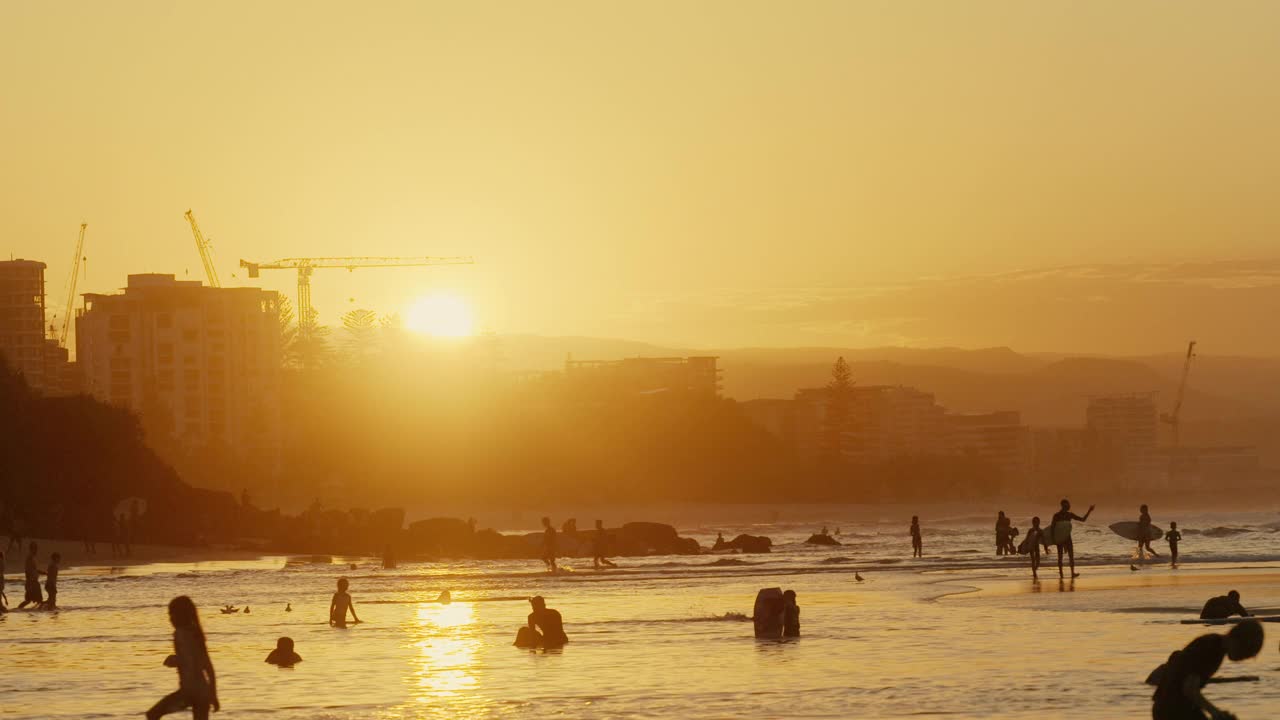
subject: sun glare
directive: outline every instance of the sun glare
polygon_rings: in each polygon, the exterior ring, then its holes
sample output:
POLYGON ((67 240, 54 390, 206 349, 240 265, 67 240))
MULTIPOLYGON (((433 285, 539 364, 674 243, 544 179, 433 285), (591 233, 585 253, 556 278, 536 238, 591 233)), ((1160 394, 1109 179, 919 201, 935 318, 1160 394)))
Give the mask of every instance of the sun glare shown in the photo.
POLYGON ((406 327, 415 332, 436 337, 466 337, 473 334, 474 320, 470 306, 465 299, 453 294, 434 294, 418 298, 409 308, 406 314, 406 327))

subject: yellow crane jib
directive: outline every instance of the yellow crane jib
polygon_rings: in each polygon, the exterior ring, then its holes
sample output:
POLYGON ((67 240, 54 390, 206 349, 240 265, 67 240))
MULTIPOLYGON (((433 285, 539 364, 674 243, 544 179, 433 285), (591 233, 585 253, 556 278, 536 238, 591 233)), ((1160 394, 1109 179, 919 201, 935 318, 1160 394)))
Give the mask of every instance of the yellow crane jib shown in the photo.
POLYGON ((333 257, 311 258, 286 258, 268 262, 258 263, 240 260, 239 266, 248 270, 248 278, 259 278, 261 270, 293 269, 297 271, 298 302, 297 315, 299 333, 302 338, 308 337, 314 320, 311 302, 310 278, 314 270, 322 268, 341 268, 350 271, 360 268, 403 267, 413 267, 475 264, 471 256, 420 256, 416 257, 333 257))
POLYGON ((208 282, 211 287, 220 288, 221 284, 213 259, 211 242, 206 239, 201 231, 191 209, 183 214, 190 224, 197 248, 200 255, 208 282))
POLYGON ((59 333, 58 342, 61 347, 67 347, 67 341, 74 314, 74 304, 79 272, 83 259, 83 249, 87 223, 81 223, 72 266, 66 303, 64 307, 65 316, 59 333))

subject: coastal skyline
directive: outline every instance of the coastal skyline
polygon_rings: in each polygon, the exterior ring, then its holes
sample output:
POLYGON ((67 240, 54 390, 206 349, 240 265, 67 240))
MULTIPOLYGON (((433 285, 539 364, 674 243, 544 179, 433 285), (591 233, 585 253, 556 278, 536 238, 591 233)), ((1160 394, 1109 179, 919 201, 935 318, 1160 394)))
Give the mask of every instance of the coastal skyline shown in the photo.
POLYGON ((1280 355, 1280 340, 1253 331, 1280 302, 1275 203, 1280 60, 1270 51, 1280 7, 1085 3, 1068 12, 1047 6, 812 3, 782 15, 759 3, 600 7, 586 2, 512 8, 481 4, 383 3, 368 13, 337 3, 198 6, 46 4, 7 7, 1 69, 10 99, 0 111, 0 132, 14 141, 0 183, 0 231, 8 254, 47 262, 50 309, 59 312, 76 228, 89 222, 82 292, 115 292, 130 273, 159 272, 202 278, 183 211, 198 215, 226 285, 252 284, 294 296, 291 272, 248 280, 237 261, 332 255, 474 255, 477 266, 322 273, 314 281, 315 302, 326 325, 354 307, 407 314, 415 307, 466 305, 470 315, 440 325, 503 333, 602 336, 681 346, 1009 346, 1019 350, 1134 354, 1176 351, 1191 336, 1222 354, 1280 355))

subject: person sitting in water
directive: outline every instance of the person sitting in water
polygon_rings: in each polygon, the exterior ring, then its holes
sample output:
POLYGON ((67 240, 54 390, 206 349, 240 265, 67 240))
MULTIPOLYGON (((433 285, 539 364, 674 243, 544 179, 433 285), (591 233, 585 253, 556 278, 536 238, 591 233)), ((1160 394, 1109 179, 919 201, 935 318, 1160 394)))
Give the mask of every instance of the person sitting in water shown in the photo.
POLYGON ((783 637, 800 637, 800 610, 797 603, 795 590, 786 590, 783 594, 784 605, 783 616, 783 637))
POLYGON ((1171 656, 1159 678, 1159 682, 1153 697, 1152 720, 1186 720, 1209 717, 1215 720, 1223 720, 1234 716, 1218 708, 1205 698, 1201 691, 1219 669, 1225 656, 1237 662, 1256 656, 1263 646, 1264 636, 1262 625, 1255 620, 1241 622, 1227 634, 1207 634, 1195 639, 1182 650, 1171 656))
POLYGON ((1250 618, 1251 614, 1240 605, 1240 594, 1235 590, 1231 590, 1227 595, 1213 597, 1205 603, 1200 615, 1200 619, 1226 619, 1235 615, 1250 618))
POLYGON ((288 637, 279 637, 276 648, 266 657, 265 662, 281 667, 290 667, 303 660, 294 650, 294 641, 288 637))
POLYGON ((332 596, 329 622, 332 627, 347 628, 346 616, 349 611, 355 624, 361 622, 355 611, 351 596, 347 592, 349 585, 348 579, 342 578, 337 581, 337 592, 332 596))
POLYGON ((540 596, 534 596, 529 601, 534 611, 528 615, 528 628, 540 633, 542 647, 549 648, 561 647, 569 641, 564 630, 561 616, 558 611, 546 607, 545 599, 540 596))

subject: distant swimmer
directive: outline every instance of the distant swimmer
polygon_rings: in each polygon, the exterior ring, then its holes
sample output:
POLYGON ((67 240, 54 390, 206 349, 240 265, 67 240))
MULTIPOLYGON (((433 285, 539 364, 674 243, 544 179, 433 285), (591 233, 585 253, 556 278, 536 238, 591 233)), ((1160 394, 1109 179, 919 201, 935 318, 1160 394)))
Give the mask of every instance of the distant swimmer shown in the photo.
POLYGON ((788 589, 783 594, 783 637, 800 637, 800 610, 798 606, 795 591, 788 589))
POLYGON ((1061 509, 1053 516, 1050 528, 1052 544, 1056 545, 1059 571, 1060 577, 1063 577, 1063 555, 1064 549, 1069 557, 1072 578, 1079 577, 1074 564, 1074 548, 1071 534, 1072 520, 1086 522, 1096 506, 1091 505, 1083 517, 1070 512, 1071 504, 1066 498, 1060 502, 1061 509))
POLYGON ((294 650, 295 645, 293 639, 286 637, 278 637, 276 648, 270 652, 264 662, 284 668, 291 667, 302 661, 302 658, 294 650))
POLYGON ((292 610, 291 603, 286 603, 285 613, 286 612, 292 612, 292 610))
POLYGON ((250 614, 251 612, 251 610, 249 606, 246 606, 244 609, 244 613, 246 614, 250 614))
POLYGON ((549 572, 556 572, 557 542, 556 531, 553 526, 549 517, 543 517, 542 522, 544 529, 543 554, 543 559, 547 566, 549 572))
POLYGON ((337 591, 333 596, 331 602, 329 624, 334 627, 341 628, 347 628, 346 617, 349 611, 354 623, 361 623, 356 613, 351 596, 347 592, 349 585, 348 579, 342 578, 337 581, 337 591))
POLYGON ((1164 536, 1169 545, 1171 560, 1171 566, 1176 568, 1178 559, 1178 545, 1182 538, 1180 532, 1178 531, 1176 522, 1171 522, 1169 532, 1164 536))
POLYGON ((18 605, 18 609, 22 609, 32 603, 38 608, 43 602, 43 597, 40 586, 39 579, 40 572, 36 563, 36 556, 38 548, 37 543, 31 541, 28 545, 28 555, 25 562, 24 569, 25 580, 24 587, 25 593, 23 602, 18 605))
POLYGON ((179 677, 179 689, 163 698, 146 712, 147 720, 156 720, 164 715, 190 708, 194 720, 209 720, 210 710, 219 711, 220 705, 217 694, 215 673, 207 649, 205 636, 200 625, 196 607, 188 596, 179 596, 170 601, 168 611, 174 630, 174 654, 166 658, 165 665, 177 668, 179 677))
POLYGON ((923 557, 922 546, 922 538, 920 525, 918 516, 913 516, 911 521, 910 532, 912 543, 913 553, 912 557, 923 557))
POLYGON ((219 609, 222 614, 232 614, 240 612, 240 608, 230 604, 228 604, 219 609))
POLYGON ((1227 595, 1213 597, 1205 603, 1200 615, 1200 619, 1226 619, 1236 615, 1244 617, 1252 617, 1250 613, 1240 604, 1240 594, 1235 590, 1231 590, 1227 595))
POLYGON ((593 567, 598 570, 603 566, 612 567, 616 567, 615 563, 606 558, 606 554, 608 535, 602 520, 597 518, 593 538, 593 567))
POLYGON ((1151 547, 1152 520, 1147 504, 1140 505, 1140 512, 1138 522, 1138 539, 1137 543, 1138 557, 1140 560, 1145 558, 1145 552, 1150 552, 1152 557, 1158 557, 1158 553, 1151 547))
POLYGON ((561 647, 567 643, 568 639, 563 627, 562 615, 557 611, 546 607, 545 599, 540 596, 533 596, 529 601, 533 610, 529 615, 527 621, 528 628, 539 633, 541 646, 545 648, 556 648, 561 647))
POLYGON ((448 589, 441 591, 437 598, 436 597, 436 602, 440 604, 451 604, 451 593, 448 589))
POLYGON ((1245 621, 1236 626, 1227 634, 1207 634, 1195 639, 1179 652, 1172 655, 1160 675, 1158 685, 1153 697, 1152 720, 1187 720, 1206 717, 1215 720, 1227 720, 1236 716, 1217 707, 1202 695, 1202 690, 1220 668, 1225 657, 1237 662, 1256 656, 1263 646, 1264 636, 1262 625, 1256 621, 1245 621))
POLYGON ((855 573, 855 579, 857 582, 861 582, 865 580, 864 579, 856 570, 855 573))

